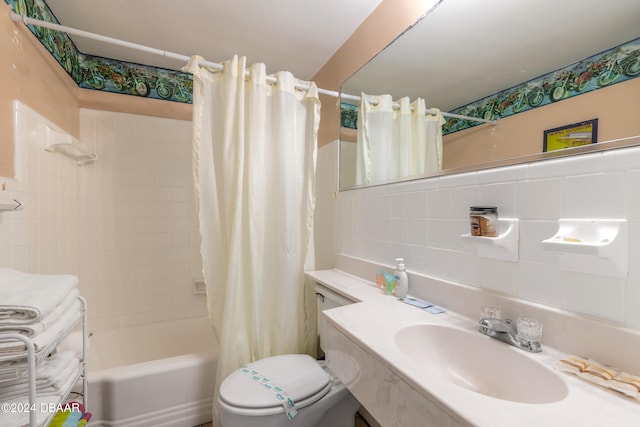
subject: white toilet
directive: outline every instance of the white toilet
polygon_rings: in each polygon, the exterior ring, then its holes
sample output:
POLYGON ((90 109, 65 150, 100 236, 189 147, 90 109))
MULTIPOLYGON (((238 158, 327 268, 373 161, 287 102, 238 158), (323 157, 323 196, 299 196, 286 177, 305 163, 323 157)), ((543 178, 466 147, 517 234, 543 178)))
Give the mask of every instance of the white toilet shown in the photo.
MULTIPOLYGON (((239 369, 228 376, 221 385, 218 402, 220 419, 223 427, 354 427, 355 413, 361 405, 340 381, 324 366, 324 362, 318 361, 307 355, 287 354, 259 360, 248 365, 246 369, 239 369), (285 412, 287 397, 293 400, 297 414, 290 419, 285 412)), ((316 285, 316 291, 319 295, 319 311, 347 304, 352 302, 320 285, 316 285)), ((320 326, 321 337, 324 328, 320 326)))

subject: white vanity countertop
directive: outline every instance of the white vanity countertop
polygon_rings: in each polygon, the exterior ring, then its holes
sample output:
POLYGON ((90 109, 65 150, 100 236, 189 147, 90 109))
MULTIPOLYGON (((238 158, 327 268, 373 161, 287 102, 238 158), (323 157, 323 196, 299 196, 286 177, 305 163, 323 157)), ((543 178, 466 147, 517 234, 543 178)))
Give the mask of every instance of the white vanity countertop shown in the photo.
MULTIPOLYGON (((450 312, 433 315, 403 303, 392 296, 387 296, 372 283, 338 270, 323 270, 306 273, 309 277, 360 303, 324 311, 325 318, 342 333, 429 400, 438 406, 463 425, 497 427, 580 426, 596 426, 635 427, 640 426, 640 402, 613 391, 602 388, 569 374, 557 372, 569 389, 567 397, 557 402, 540 404, 521 403, 493 398, 463 388, 433 374, 432 368, 422 367, 418 365, 402 352, 394 342, 396 332, 406 326, 424 323, 443 324, 460 328, 479 334, 477 319, 472 319, 450 312)), ((553 369, 553 364, 566 355, 543 344, 542 353, 533 354, 513 347, 508 347, 553 369)), ((506 345, 496 340, 496 345, 506 345)))

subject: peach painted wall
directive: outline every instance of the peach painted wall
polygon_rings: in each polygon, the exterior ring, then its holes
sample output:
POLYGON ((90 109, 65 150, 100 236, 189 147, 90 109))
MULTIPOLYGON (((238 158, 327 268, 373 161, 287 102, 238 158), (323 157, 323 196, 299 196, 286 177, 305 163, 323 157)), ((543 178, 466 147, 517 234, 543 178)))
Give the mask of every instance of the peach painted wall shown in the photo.
POLYGON ((0 93, 0 176, 14 177, 13 118, 12 101, 17 98, 77 138, 79 134, 79 104, 74 94, 77 88, 74 82, 23 24, 13 23, 9 17, 10 7, 3 1, 0 5, 0 79, 2 86, 0 93))
POLYGON ((591 92, 499 120, 497 126, 482 125, 443 137, 443 169, 451 169, 469 165, 542 152, 544 130, 550 129, 591 119, 598 118, 598 142, 640 134, 640 104, 637 99, 637 95, 640 91, 640 77, 602 89, 591 92))
MULTIPOLYGON (((320 70, 312 79, 320 88, 339 91, 341 83, 355 72, 397 37, 408 27, 414 23, 432 7, 436 4, 439 0, 383 0, 374 11, 320 70)), ((318 138, 320 147, 339 138, 339 106, 335 97, 321 95, 322 108, 321 113, 321 121, 318 138)))
POLYGON ((76 89, 80 107, 98 110, 133 114, 172 119, 183 120, 192 120, 192 105, 169 101, 125 95, 94 90, 84 89, 76 89))
POLYGON ((13 23, 9 17, 10 7, 3 2, 0 6, 0 79, 2 86, 0 93, 0 177, 14 177, 13 119, 12 100, 18 99, 75 137, 79 137, 79 107, 191 121, 192 113, 192 105, 144 98, 140 98, 78 88, 75 83, 28 29, 22 23, 13 23))

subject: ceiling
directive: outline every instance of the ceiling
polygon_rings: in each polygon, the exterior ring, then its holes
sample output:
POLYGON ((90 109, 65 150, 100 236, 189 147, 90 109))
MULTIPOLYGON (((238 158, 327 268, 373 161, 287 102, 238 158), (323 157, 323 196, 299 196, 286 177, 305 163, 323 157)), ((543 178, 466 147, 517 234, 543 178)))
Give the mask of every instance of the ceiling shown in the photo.
MULTIPOLYGON (((247 64, 265 62, 269 74, 283 70, 291 71, 297 78, 308 80, 326 63, 382 0, 330 0, 312 1, 290 0, 192 0, 186 1, 164 0, 45 0, 62 25, 187 56, 197 54, 212 62, 222 62, 235 54, 247 57, 247 64)), ((72 39, 82 53, 164 68, 179 70, 185 63, 167 58, 72 35, 72 39)))

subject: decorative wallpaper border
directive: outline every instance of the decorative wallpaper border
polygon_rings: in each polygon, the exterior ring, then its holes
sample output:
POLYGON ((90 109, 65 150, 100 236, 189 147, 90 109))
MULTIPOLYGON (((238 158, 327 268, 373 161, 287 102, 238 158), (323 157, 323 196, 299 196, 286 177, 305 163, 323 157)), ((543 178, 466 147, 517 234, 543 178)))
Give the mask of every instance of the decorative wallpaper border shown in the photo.
MULTIPOLYGON (((640 76, 640 42, 639 38, 542 76, 450 111, 457 114, 488 119, 499 119, 628 80, 640 76)), ((193 76, 188 73, 105 58, 81 53, 66 33, 59 32, 45 28, 29 25, 30 30, 78 85, 83 88, 185 103, 192 103, 193 76)), ((40 20, 61 24, 44 0, 5 0, 16 12, 40 20)), ((442 128, 445 135, 476 126, 481 123, 451 117, 442 128)), ((341 103, 341 123, 343 127, 356 128, 357 107, 341 103)))
MULTIPOLYGON (((182 72, 105 58, 81 53, 66 33, 56 31, 28 24, 29 29, 77 84, 83 88, 158 99, 184 103, 192 103, 193 78, 191 74, 182 72)), ((17 13, 41 20, 58 24, 60 23, 44 0, 4 0, 17 13)))
POLYGON ((79 53, 81 78, 78 84, 81 88, 91 89, 171 101, 183 103, 192 103, 193 76, 187 73, 100 57, 79 53))
MULTIPOLYGON (((634 40, 595 55, 539 77, 458 108, 454 109, 451 113, 487 119, 500 119, 516 114, 596 90, 640 76, 640 38, 634 40)), ((450 118, 443 127, 443 134, 447 134, 479 125, 482 123, 450 118)))
MULTIPOLYGON (((546 105, 635 78, 640 76, 640 38, 638 38, 557 70, 450 111, 452 113, 491 120, 503 118, 546 105)), ((449 118, 443 128, 443 135, 449 134, 483 124, 478 122, 454 118, 449 118)), ((341 103, 341 126, 355 129, 357 120, 357 106, 341 103)))

